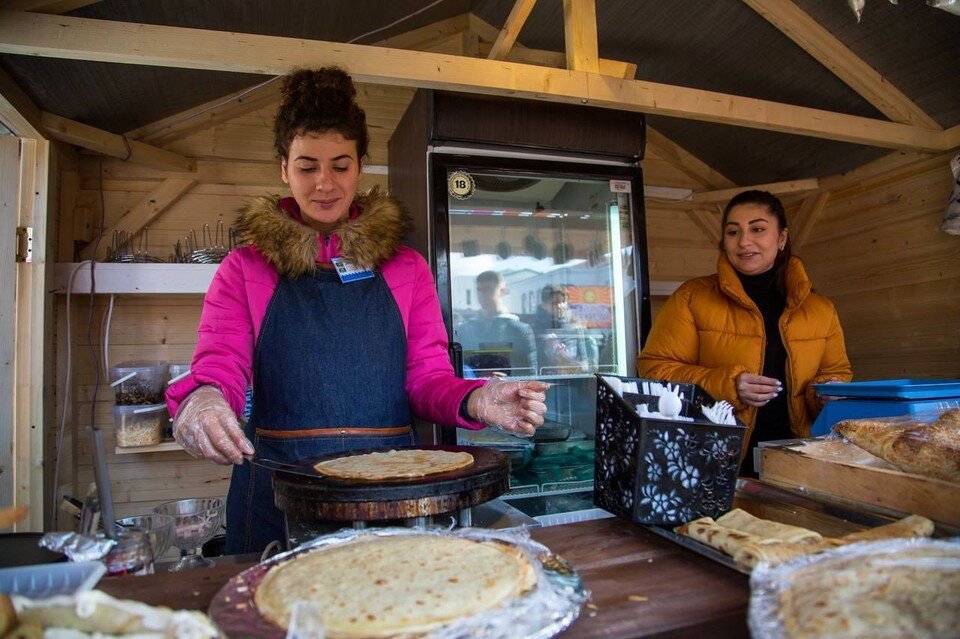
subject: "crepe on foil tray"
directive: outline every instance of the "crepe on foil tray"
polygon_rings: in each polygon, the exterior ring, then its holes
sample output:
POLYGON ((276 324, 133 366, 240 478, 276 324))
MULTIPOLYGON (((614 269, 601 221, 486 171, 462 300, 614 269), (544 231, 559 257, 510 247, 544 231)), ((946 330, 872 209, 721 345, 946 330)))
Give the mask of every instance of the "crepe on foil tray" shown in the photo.
MULTIPOLYGON (((570 625, 577 617, 589 594, 583 588, 579 576, 565 561, 541 544, 530 539, 526 531, 511 531, 384 528, 361 530, 346 530, 321 537, 251 568, 230 580, 214 597, 209 610, 210 615, 230 637, 295 637, 302 639, 318 637, 317 629, 322 628, 327 639, 348 639, 398 637, 421 637, 433 639, 490 639, 522 636, 535 639, 552 637, 570 625), (367 565, 354 576, 346 577, 353 592, 328 598, 316 584, 300 584, 293 591, 308 592, 312 589, 321 600, 293 601, 289 595, 278 618, 277 610, 260 610, 257 605, 272 598, 256 593, 261 584, 274 581, 283 568, 314 553, 330 553, 333 558, 369 542, 422 542, 430 539, 451 540, 451 546, 471 541, 488 551, 491 545, 497 546, 528 568, 520 571, 519 580, 523 585, 515 589, 498 590, 496 584, 490 584, 497 593, 491 606, 466 606, 462 615, 444 618, 442 610, 433 615, 429 599, 443 593, 448 579, 465 580, 458 587, 466 586, 473 575, 451 568, 434 589, 405 593, 396 585, 418 580, 419 557, 406 563, 411 579, 404 581, 394 562, 384 569, 383 579, 367 565), (377 616, 387 603, 395 603, 397 610, 423 610, 423 618, 408 618, 401 626, 385 627, 377 616), (365 600, 373 605, 366 613, 374 617, 368 625, 357 614, 365 600), (391 588, 396 601, 386 602, 384 596, 374 594, 378 588, 391 588), (331 616, 325 606, 356 611, 343 617, 331 616), (286 618, 291 631, 287 634, 282 625, 286 618), (369 592, 370 597, 356 596, 358 592, 369 592), (403 596, 413 599, 404 604, 403 596), (271 616, 281 624, 270 622, 271 616)), ((401 557, 380 553, 383 557, 400 564, 401 557)), ((317 554, 317 567, 323 563, 317 554)))

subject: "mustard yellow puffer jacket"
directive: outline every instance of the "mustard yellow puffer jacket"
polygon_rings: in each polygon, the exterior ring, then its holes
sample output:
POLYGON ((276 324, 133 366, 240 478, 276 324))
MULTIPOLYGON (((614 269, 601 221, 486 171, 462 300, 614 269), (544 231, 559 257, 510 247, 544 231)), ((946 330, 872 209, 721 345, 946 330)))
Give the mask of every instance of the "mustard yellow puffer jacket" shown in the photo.
MULTIPOLYGON (((718 400, 725 399, 734 405, 737 417, 752 429, 758 409, 740 403, 734 381, 741 372, 761 374, 765 350, 765 331, 761 313, 746 293, 734 269, 722 252, 717 274, 687 281, 668 299, 656 317, 644 349, 638 358, 638 370, 641 377, 697 384, 718 400)), ((835 308, 829 300, 813 292, 811 283, 800 260, 792 256, 786 274, 787 301, 779 326, 787 355, 785 388, 792 432, 798 437, 807 437, 819 409, 812 384, 834 379, 846 381, 852 380, 852 370, 846 354, 843 334, 835 308)))

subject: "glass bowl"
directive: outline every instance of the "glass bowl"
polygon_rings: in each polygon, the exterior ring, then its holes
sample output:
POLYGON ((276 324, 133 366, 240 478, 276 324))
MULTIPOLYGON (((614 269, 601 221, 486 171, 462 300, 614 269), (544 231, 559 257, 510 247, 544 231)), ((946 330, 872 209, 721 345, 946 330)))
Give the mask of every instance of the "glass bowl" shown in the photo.
POLYGON ((209 566, 214 563, 202 558, 199 553, 199 548, 218 533, 224 520, 225 502, 223 498, 191 498, 171 501, 160 504, 154 508, 153 513, 173 516, 174 520, 172 543, 181 550, 181 561, 171 570, 176 571, 191 567, 209 566))
POLYGON ((159 560, 169 549, 172 545, 175 522, 175 518, 170 515, 153 513, 155 514, 138 515, 120 519, 116 522, 125 528, 134 527, 144 530, 149 537, 155 559, 159 560))

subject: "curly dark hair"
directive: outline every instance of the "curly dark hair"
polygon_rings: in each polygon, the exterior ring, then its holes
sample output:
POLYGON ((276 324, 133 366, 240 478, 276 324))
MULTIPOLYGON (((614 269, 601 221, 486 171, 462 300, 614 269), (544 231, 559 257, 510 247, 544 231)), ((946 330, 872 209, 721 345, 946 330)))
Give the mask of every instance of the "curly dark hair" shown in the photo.
POLYGON ((292 140, 298 135, 310 133, 338 132, 346 139, 356 141, 358 158, 362 160, 366 156, 369 142, 365 112, 355 101, 356 89, 350 76, 341 68, 330 66, 317 69, 296 69, 283 77, 281 87, 281 101, 274 121, 275 148, 279 158, 285 159, 288 155, 292 140))

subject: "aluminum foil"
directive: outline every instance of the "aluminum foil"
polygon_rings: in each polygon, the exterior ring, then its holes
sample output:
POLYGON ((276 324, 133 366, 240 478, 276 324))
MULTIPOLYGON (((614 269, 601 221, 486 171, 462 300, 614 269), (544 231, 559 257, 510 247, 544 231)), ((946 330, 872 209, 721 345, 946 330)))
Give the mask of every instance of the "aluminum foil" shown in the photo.
POLYGON ((87 536, 72 532, 57 532, 55 533, 46 533, 41 539, 38 545, 49 550, 65 554, 72 562, 96 561, 102 559, 116 545, 116 541, 101 535, 94 537, 87 536))
MULTIPOLYGON (((544 639, 555 636, 575 621, 589 596, 575 570, 545 546, 531 539, 525 530, 497 530, 468 528, 453 530, 437 528, 418 529, 404 528, 374 528, 361 530, 348 529, 316 538, 291 551, 278 555, 232 579, 217 595, 211 605, 210 614, 225 631, 230 631, 226 626, 243 626, 243 632, 264 634, 256 623, 250 623, 251 608, 253 591, 266 569, 306 551, 348 543, 367 535, 390 536, 413 535, 428 535, 462 537, 480 542, 498 541, 517 547, 527 555, 536 573, 536 583, 533 589, 521 597, 510 600, 501 607, 458 620, 421 636, 425 639, 503 639, 518 637, 530 639, 544 639)), ((321 610, 308 602, 296 602, 286 639, 323 639, 321 610)))
MULTIPOLYGON (((960 537, 949 540, 935 540, 924 538, 913 538, 857 543, 816 554, 802 556, 779 564, 761 563, 752 572, 750 581, 751 591, 748 618, 751 637, 755 639, 788 639, 796 633, 802 633, 805 629, 794 624, 788 628, 780 615, 784 590, 788 588, 798 579, 819 579, 819 575, 830 574, 836 570, 839 562, 846 562, 850 559, 860 559, 859 563, 871 561, 929 570, 931 579, 936 579, 939 573, 960 571, 960 537), (942 549, 944 557, 934 560, 903 557, 902 552, 915 547, 926 547, 942 549)), ((877 627, 878 635, 893 636, 881 632, 877 627)), ((923 614, 922 610, 912 614, 923 614)))

